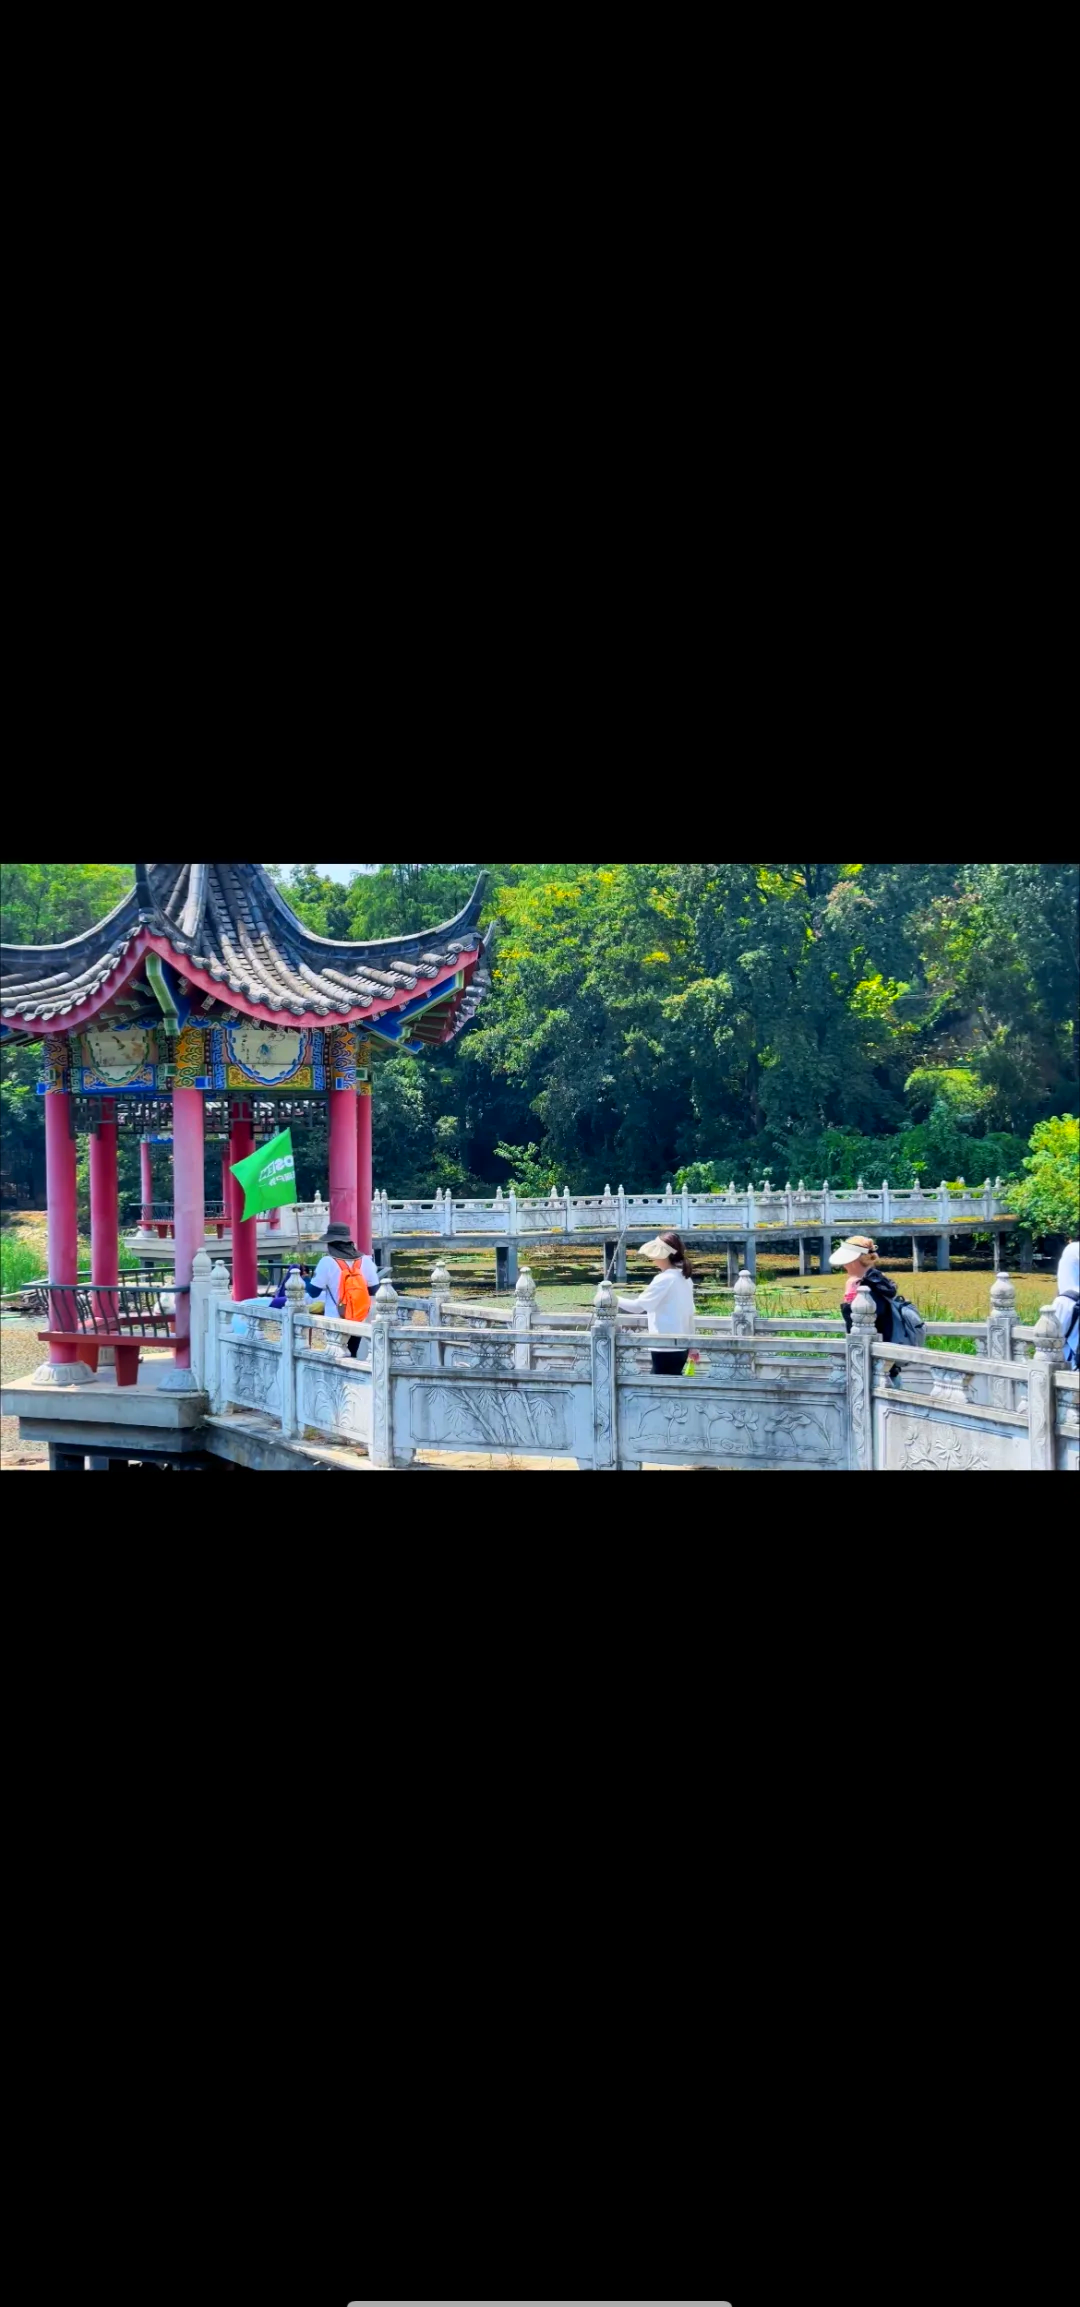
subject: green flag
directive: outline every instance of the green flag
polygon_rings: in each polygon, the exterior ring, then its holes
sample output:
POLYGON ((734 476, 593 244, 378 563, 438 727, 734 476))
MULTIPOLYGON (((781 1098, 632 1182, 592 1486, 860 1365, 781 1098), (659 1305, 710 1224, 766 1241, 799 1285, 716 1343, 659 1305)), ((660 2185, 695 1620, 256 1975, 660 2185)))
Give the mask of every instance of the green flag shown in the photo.
POLYGON ((243 1186, 245 1194, 244 1220, 296 1201, 295 1168, 290 1129, 286 1129, 242 1161, 231 1165, 232 1173, 243 1186))

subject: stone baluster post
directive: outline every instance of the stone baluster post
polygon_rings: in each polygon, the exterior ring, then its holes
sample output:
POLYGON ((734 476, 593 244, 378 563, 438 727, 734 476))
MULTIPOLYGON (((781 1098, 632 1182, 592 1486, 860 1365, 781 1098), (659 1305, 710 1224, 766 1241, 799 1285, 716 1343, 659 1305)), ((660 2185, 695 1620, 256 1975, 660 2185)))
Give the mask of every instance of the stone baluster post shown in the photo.
POLYGON ((684 1187, 681 1192, 681 1229, 684 1235, 689 1230, 691 1219, 691 1199, 689 1187, 684 1187))
POLYGON ((286 1306, 281 1319, 281 1429, 283 1437, 293 1436, 297 1432, 295 1336, 295 1319, 303 1311, 305 1300, 304 1284, 299 1275, 289 1275, 285 1285, 286 1306))
POLYGON ((389 1283, 383 1282, 375 1296, 372 1347, 372 1426, 371 1459, 373 1466, 388 1470, 393 1464, 392 1401, 391 1386, 391 1344, 398 1306, 397 1294, 389 1283))
POLYGON ((591 1334, 592 1417, 593 1466, 596 1471, 618 1470, 617 1406, 616 1395, 616 1344, 617 1300, 611 1285, 605 1282, 598 1287, 594 1303, 594 1319, 591 1334))
POLYGON ((629 1206, 624 1187, 621 1183, 618 1192, 618 1209, 619 1231, 625 1233, 629 1220, 629 1206))
MULTIPOLYGON (((451 1278, 448 1267, 440 1260, 433 1268, 431 1276, 431 1294, 429 1304, 429 1317, 432 1331, 439 1332, 446 1322, 445 1302, 451 1291, 451 1278)), ((434 1336, 431 1342, 430 1366, 436 1370, 443 1365, 444 1346, 439 1336, 434 1336)))
POLYGON ((508 1210, 507 1214, 508 1232, 511 1238, 517 1237, 519 1231, 518 1204, 516 1190, 512 1183, 508 1192, 508 1210))
POLYGON ((522 1270, 516 1285, 513 1324, 515 1339, 514 1368, 526 1372, 532 1370, 533 1362, 530 1335, 536 1304, 536 1283, 528 1268, 522 1270))
POLYGON ((1042 1307, 1035 1331, 1034 1360, 1027 1365, 1030 1469, 1034 1471, 1056 1471, 1056 1410, 1054 1380, 1056 1372, 1064 1366, 1061 1332, 1051 1306, 1042 1307))
POLYGON ((568 1238, 574 1229, 574 1216, 570 1189, 565 1187, 563 1196, 565 1216, 565 1230, 568 1238))
POLYGON ((739 1276, 735 1285, 732 1322, 733 1326, 733 1335, 737 1338, 752 1340, 755 1332, 756 1322, 756 1287, 750 1272, 744 1271, 739 1276))
POLYGON ((229 1271, 220 1259, 213 1266, 210 1278, 207 1306, 207 1321, 204 1366, 204 1388, 208 1395, 211 1414, 220 1414, 223 1408, 221 1369, 221 1311, 229 1305, 231 1285, 229 1271))
MULTIPOLYGON (((1007 1273, 1002 1273, 995 1279, 990 1292, 990 1312, 987 1324, 987 1356, 991 1359, 1012 1362, 1014 1358, 1012 1333, 1017 1321, 1015 1289, 1007 1273)), ((992 1406, 1010 1409, 1014 1406, 1014 1390, 1011 1380, 998 1378, 990 1381, 989 1398, 992 1406)))
POLYGON ((193 1259, 190 1301, 190 1327, 191 1375, 196 1387, 206 1391, 207 1341, 212 1267, 210 1258, 204 1250, 198 1250, 193 1259))
POLYGON ((849 1423, 849 1470, 873 1471, 873 1372, 872 1349, 876 1333, 876 1310, 873 1298, 867 1290, 861 1289, 856 1296, 852 1308, 852 1328, 847 1340, 847 1392, 849 1423))
POLYGON ((881 1221, 883 1225, 890 1223, 892 1218, 891 1197, 890 1188, 887 1180, 883 1180, 881 1190, 882 1203, 881 1216, 881 1221))

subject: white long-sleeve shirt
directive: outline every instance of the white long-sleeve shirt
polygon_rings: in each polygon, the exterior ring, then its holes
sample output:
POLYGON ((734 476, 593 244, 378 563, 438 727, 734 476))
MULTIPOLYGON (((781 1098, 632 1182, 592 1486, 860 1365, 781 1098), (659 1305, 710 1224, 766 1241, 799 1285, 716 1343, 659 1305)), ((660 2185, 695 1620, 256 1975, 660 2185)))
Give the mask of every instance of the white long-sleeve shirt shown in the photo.
POLYGON ((658 1273, 640 1297, 618 1300, 620 1312, 647 1312, 650 1335, 691 1336, 695 1329, 694 1286, 678 1268, 670 1267, 658 1273))

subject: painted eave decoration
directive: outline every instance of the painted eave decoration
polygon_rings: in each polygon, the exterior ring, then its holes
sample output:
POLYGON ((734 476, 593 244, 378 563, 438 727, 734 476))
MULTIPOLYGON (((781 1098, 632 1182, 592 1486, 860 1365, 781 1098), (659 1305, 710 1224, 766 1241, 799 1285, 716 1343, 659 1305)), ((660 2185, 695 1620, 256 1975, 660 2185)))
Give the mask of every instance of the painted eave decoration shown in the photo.
POLYGON ((460 914, 438 927, 399 938, 358 942, 320 938, 299 921, 260 864, 153 864, 136 866, 136 886, 105 920, 75 939, 51 946, 0 945, 0 1034, 28 1041, 77 1029, 107 1010, 110 1026, 158 1025, 173 1036, 190 1024, 213 1025, 244 1016, 273 1025, 303 1028, 363 1025, 371 1039, 407 1051, 448 1043, 471 1021, 490 983, 487 942, 480 935, 483 875, 460 914))

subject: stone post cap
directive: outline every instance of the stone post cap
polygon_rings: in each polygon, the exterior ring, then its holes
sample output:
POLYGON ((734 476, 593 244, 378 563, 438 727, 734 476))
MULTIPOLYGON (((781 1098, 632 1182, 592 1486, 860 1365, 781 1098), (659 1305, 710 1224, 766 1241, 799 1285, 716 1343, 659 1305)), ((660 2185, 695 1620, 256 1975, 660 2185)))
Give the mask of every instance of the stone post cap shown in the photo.
POLYGON ((852 1303, 852 1312, 853 1330, 873 1330, 876 1326, 876 1308, 874 1300, 870 1292, 861 1287, 852 1303))
POLYGON ((537 1290, 535 1280, 529 1268, 522 1268, 516 1285, 515 1294, 518 1299, 531 1303, 536 1300, 537 1290))

